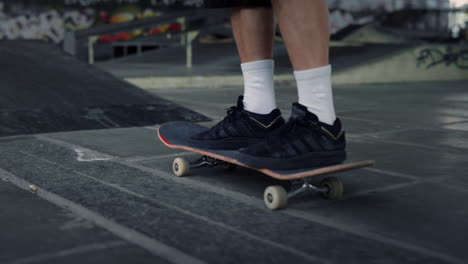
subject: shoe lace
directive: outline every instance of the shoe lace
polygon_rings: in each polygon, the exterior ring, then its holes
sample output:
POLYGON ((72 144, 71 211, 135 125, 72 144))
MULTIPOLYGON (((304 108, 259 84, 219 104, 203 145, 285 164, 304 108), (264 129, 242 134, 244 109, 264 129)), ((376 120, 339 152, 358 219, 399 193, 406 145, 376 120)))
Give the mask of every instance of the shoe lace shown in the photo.
POLYGON ((234 123, 238 120, 243 116, 242 109, 236 106, 231 106, 230 108, 226 108, 227 112, 227 116, 221 121, 214 126, 210 131, 210 135, 215 135, 219 130, 234 123))
POLYGON ((286 124, 277 130, 273 132, 266 137, 266 143, 268 144, 275 145, 282 144, 287 141, 301 135, 300 132, 306 129, 310 131, 312 130, 315 133, 319 133, 317 132, 321 130, 319 122, 315 121, 307 120, 303 118, 290 118, 286 124))

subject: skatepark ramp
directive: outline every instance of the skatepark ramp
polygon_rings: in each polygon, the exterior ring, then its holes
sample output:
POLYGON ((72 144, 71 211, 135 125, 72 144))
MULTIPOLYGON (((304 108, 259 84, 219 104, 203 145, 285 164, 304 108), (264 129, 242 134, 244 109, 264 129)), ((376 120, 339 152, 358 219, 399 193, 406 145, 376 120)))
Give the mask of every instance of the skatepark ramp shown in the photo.
MULTIPOLYGON (((213 44, 197 43, 194 47, 194 69, 187 69, 184 64, 185 57, 180 47, 169 48, 164 50, 150 51, 143 56, 132 56, 98 64, 100 68, 109 72, 116 76, 145 89, 189 87, 243 86, 243 81, 239 66, 240 61, 234 42, 213 44)), ((387 69, 385 65, 399 56, 414 48, 416 44, 406 43, 363 43, 333 42, 330 49, 330 60, 333 67, 333 80, 337 83, 345 83, 412 81, 401 79, 410 77, 416 80, 413 75, 405 75, 395 76, 404 65, 392 64, 393 69, 387 69), (365 73, 379 70, 383 71, 381 75, 371 76, 362 75, 365 73), (393 71, 391 75, 384 71, 393 71)), ((276 41, 274 50, 275 70, 275 81, 279 83, 288 82, 295 82, 289 57, 284 43, 276 41)), ((413 54, 404 63, 411 63, 415 69, 416 59, 413 54)), ((422 71, 419 81, 425 79, 424 73, 428 70, 423 70, 422 65, 417 69, 422 71)))
POLYGON ((179 106, 149 93, 96 68, 65 54, 57 46, 37 41, 0 41, 0 136, 79 130, 112 128, 153 125, 175 120, 201 121, 207 118, 190 110, 179 106))
POLYGON ((387 54, 387 55, 364 61, 351 67, 347 67, 342 70, 335 72, 333 76, 333 82, 337 84, 366 83, 386 83, 409 82, 443 81, 468 80, 468 49, 463 46, 455 44, 420 44, 402 46, 401 50, 387 54))

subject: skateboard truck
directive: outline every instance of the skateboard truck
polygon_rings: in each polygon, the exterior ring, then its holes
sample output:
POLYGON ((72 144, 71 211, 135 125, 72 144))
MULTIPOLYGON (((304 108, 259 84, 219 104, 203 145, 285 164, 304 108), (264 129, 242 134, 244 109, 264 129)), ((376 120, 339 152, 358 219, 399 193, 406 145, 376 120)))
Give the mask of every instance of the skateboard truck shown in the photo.
POLYGON ((200 158, 192 162, 189 162, 189 168, 191 169, 195 169, 199 168, 208 167, 225 166, 229 168, 233 168, 236 166, 235 165, 224 161, 209 157, 205 155, 200 158))
MULTIPOLYGON (((266 188, 264 192, 264 201, 266 206, 270 209, 274 210, 284 208, 287 204, 287 200, 307 191, 312 191, 320 194, 327 199, 335 200, 341 198, 343 191, 343 185, 341 181, 335 177, 328 177, 322 180, 319 185, 314 185, 311 183, 311 179, 306 177, 299 180, 301 184, 300 187, 294 188, 294 185, 291 180, 287 181, 281 181, 282 183, 278 185, 273 185, 266 188)), ((190 163, 187 159, 180 157, 176 158, 173 163, 173 171, 175 175, 181 177, 187 175, 191 169, 196 169, 206 167, 226 166, 226 167, 231 169, 237 167, 234 164, 204 155, 202 157, 190 163)))
POLYGON ((308 191, 312 191, 321 194, 325 198, 332 200, 336 200, 342 197, 343 191, 343 183, 337 178, 332 176, 323 179, 318 186, 311 184, 309 178, 304 178, 300 180, 302 184, 297 188, 290 187, 291 191, 287 192, 283 185, 275 185, 267 187, 264 192, 264 203, 269 209, 274 210, 285 208, 287 204, 288 199, 298 196, 298 195, 308 191))
POLYGON ((323 194, 328 192, 329 190, 329 188, 325 186, 322 187, 311 184, 309 179, 305 179, 304 178, 302 186, 292 191, 287 193, 288 198, 291 198, 296 196, 307 191, 312 191, 317 192, 323 194))

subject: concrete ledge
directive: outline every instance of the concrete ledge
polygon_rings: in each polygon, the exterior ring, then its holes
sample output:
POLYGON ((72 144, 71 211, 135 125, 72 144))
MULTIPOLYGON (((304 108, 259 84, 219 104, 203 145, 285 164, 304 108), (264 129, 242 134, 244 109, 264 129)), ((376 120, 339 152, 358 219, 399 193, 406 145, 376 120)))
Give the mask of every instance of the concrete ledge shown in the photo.
MULTIPOLYGON (((447 54, 446 45, 435 44, 433 45, 421 45, 414 47, 409 47, 400 51, 371 59, 367 58, 367 62, 344 68, 340 70, 334 71, 332 78, 333 84, 389 83, 414 82, 439 81, 451 81, 468 80, 468 69, 463 69, 456 66, 454 62, 449 62, 443 58, 447 54), (427 55, 425 60, 421 60, 421 53, 424 49, 425 51, 432 50, 431 54, 427 55), (440 62, 433 66, 428 68, 428 65, 439 60, 440 62)), ((133 77, 124 77, 125 80, 132 84, 144 89, 175 88, 184 88, 188 87, 197 88, 213 88, 223 86, 243 86, 243 79, 241 74, 229 74, 227 75, 218 75, 204 76, 200 75, 184 76, 167 76, 161 77, 155 76, 133 77)), ((292 72, 287 74, 283 73, 275 75, 275 83, 279 85, 286 83, 294 84, 295 80, 292 72)), ((463 49, 458 46, 450 46, 456 54, 463 49)), ((463 63, 468 65, 468 61, 463 63)))
MULTIPOLYGON (((443 57, 447 56, 446 45, 420 45, 422 46, 412 47, 375 61, 361 65, 356 66, 333 74, 333 82, 336 84, 351 84, 376 83, 420 82, 433 81, 451 81, 468 80, 468 69, 463 69, 458 67, 453 63, 443 57), (425 58, 421 60, 421 55, 425 53, 429 52, 425 58), (432 62, 437 63, 433 66, 429 66, 432 62)), ((451 46, 455 53, 460 52, 460 48, 456 46, 451 46)), ((468 60, 463 63, 468 66, 468 60)), ((468 52, 466 48, 464 52, 468 52)))
MULTIPOLYGON (((146 77, 126 78, 124 79, 132 84, 144 89, 173 88, 183 88, 187 87, 198 88, 213 88, 223 86, 243 86, 243 79, 242 75, 220 75, 218 76, 199 76, 177 77, 146 77)), ((283 74, 281 75, 275 75, 275 83, 279 84, 286 82, 295 82, 293 74, 283 74)))

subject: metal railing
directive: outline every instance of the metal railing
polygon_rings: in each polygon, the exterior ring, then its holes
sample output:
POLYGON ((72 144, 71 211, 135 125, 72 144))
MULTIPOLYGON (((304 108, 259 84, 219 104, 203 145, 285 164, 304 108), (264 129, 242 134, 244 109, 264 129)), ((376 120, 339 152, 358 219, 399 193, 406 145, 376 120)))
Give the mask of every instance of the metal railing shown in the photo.
POLYGON ((94 64, 95 60, 95 46, 100 36, 108 34, 112 34, 122 32, 126 32, 134 30, 162 24, 176 22, 181 25, 181 30, 173 34, 180 34, 180 45, 185 47, 186 61, 186 67, 191 68, 193 64, 193 42, 197 37, 202 29, 218 27, 223 23, 216 23, 216 17, 218 20, 223 18, 219 11, 202 9, 196 9, 194 10, 185 10, 173 12, 156 17, 143 19, 130 22, 98 26, 83 30, 66 32, 63 45, 63 49, 68 53, 75 56, 79 54, 80 43, 84 43, 87 47, 87 59, 89 64, 94 64), (207 18, 215 18, 211 24, 200 23, 200 21, 207 18))

